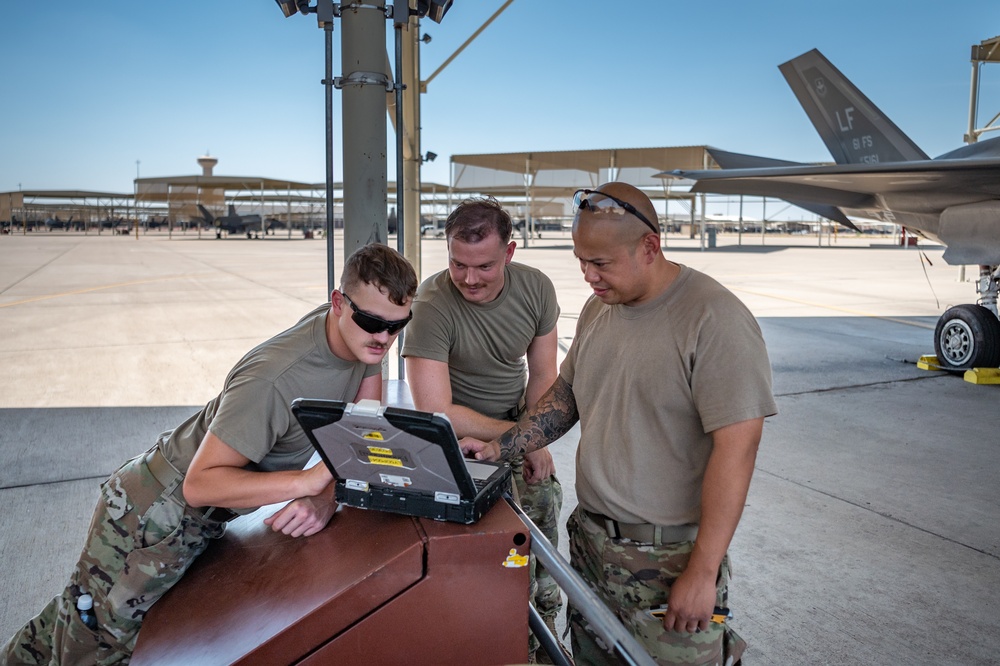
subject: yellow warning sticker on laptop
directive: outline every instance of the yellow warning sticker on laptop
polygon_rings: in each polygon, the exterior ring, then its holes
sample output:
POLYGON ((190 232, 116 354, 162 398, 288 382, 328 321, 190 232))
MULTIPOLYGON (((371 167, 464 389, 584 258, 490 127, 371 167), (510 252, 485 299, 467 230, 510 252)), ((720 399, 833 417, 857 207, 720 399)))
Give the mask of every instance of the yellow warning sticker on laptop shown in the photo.
POLYGON ((363 434, 362 436, 364 439, 375 440, 383 441, 384 439, 381 432, 377 431, 370 431, 363 434))
POLYGON ((376 465, 381 465, 398 467, 402 467, 403 465, 402 461, 398 458, 385 457, 370 455, 368 458, 368 463, 376 465))
POLYGON ((392 456, 393 454, 392 450, 387 448, 372 446, 368 446, 367 448, 370 453, 377 456, 392 456))

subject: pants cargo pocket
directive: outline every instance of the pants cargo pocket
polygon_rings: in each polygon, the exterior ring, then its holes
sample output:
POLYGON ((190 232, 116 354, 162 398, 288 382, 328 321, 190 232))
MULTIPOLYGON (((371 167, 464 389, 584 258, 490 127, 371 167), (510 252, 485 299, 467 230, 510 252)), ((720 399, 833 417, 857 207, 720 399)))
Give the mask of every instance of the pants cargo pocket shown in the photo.
MULTIPOLYGON (((176 527, 167 533, 160 523, 143 525, 142 533, 136 536, 136 546, 151 541, 150 537, 163 535, 156 543, 133 549, 126 557, 122 572, 109 591, 108 600, 112 612, 123 619, 141 622, 148 609, 181 578, 195 558, 205 549, 208 540, 204 533, 204 528, 183 512, 179 506, 173 505, 178 511, 176 527)), ((162 516, 165 507, 153 505, 146 516, 162 516)))

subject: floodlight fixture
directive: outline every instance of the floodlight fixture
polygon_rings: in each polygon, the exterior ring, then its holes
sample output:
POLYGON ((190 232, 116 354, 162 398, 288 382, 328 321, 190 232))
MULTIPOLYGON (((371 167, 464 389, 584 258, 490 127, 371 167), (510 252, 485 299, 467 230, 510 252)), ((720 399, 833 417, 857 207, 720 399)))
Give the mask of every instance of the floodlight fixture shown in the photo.
POLYGON ((417 15, 421 17, 425 16, 435 22, 440 23, 452 5, 453 0, 418 0, 416 11, 417 15))
POLYGON ((425 44, 429 44, 432 40, 432 38, 430 34, 428 34, 424 33, 419 40, 425 44))
POLYGON ((425 162, 432 162, 436 159, 437 155, 436 153, 429 151, 428 151, 425 156, 423 160, 425 162))
POLYGON ((295 0, 276 0, 276 2, 286 18, 295 14, 298 10, 295 0))
POLYGON ((310 13, 315 13, 318 8, 309 6, 309 0, 275 0, 277 4, 286 18, 300 12, 304 15, 310 13))

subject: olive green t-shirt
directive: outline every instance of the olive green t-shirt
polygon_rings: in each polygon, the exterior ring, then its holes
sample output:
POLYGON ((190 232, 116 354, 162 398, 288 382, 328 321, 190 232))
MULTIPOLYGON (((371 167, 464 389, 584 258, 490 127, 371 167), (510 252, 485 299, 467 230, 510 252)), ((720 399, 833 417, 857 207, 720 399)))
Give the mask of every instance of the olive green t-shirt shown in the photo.
POLYGON ((549 333, 556 325, 559 313, 554 286, 548 277, 535 268, 512 262, 505 267, 504 288, 492 302, 480 304, 468 302, 453 284, 447 270, 435 274, 420 285, 412 307, 413 319, 406 331, 402 354, 448 363, 453 402, 495 419, 505 419, 509 410, 517 406, 525 391, 527 372, 525 353, 534 338, 549 333))
POLYGON ((202 409, 176 428, 161 435, 158 443, 166 458, 181 472, 186 472, 199 445, 209 430, 230 447, 251 460, 246 469, 265 472, 303 468, 315 451, 290 409, 291 400, 301 397, 350 401, 355 398, 363 378, 380 373, 380 366, 342 360, 330 351, 325 328, 330 307, 328 303, 313 310, 294 326, 259 345, 244 356, 229 373, 220 394, 202 409))
POLYGON ((711 432, 727 425, 777 413, 771 386, 771 370, 763 338, 755 318, 737 297, 713 279, 683 265, 678 276, 662 295, 640 306, 606 305, 592 296, 582 310, 573 342, 559 374, 572 388, 581 420, 581 436, 577 456, 577 495, 582 507, 626 523, 649 523, 668 526, 700 522, 702 481, 712 445, 711 432))

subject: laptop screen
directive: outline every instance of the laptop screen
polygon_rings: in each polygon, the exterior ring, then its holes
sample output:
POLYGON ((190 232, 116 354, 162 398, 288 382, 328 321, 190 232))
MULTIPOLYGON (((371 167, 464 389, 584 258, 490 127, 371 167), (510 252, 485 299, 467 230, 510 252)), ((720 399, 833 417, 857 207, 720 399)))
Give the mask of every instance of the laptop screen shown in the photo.
POLYGON ((332 473, 349 487, 366 490, 368 486, 389 487, 430 494, 445 493, 473 499, 477 492, 473 478, 488 479, 496 470, 496 466, 464 459, 449 420, 443 415, 391 407, 381 407, 377 401, 363 400, 354 405, 337 401, 299 399, 293 402, 293 411, 332 473))

